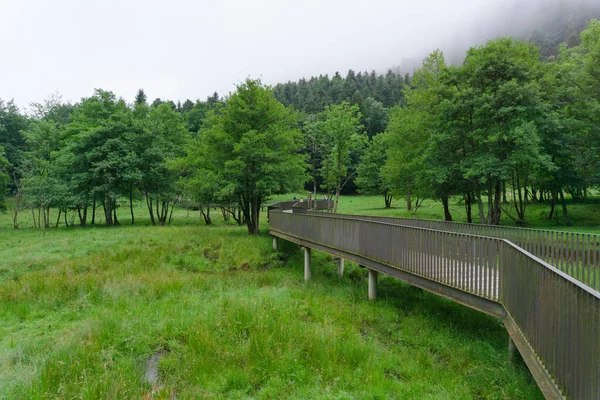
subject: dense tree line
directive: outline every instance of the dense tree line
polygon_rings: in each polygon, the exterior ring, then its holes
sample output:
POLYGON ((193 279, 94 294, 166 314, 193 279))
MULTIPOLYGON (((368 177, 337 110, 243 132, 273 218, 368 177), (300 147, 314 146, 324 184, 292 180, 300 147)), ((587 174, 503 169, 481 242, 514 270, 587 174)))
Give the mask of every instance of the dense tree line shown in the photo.
MULTIPOLYGON (((169 224, 175 204, 198 208, 210 224, 210 207, 220 206, 225 215, 247 224, 250 233, 258 233, 260 205, 271 195, 300 188, 306 178, 302 139, 296 114, 277 101, 271 91, 257 81, 248 80, 225 101, 215 93, 204 101, 177 103, 155 99, 150 105, 143 90, 138 91, 133 104, 128 104, 113 93, 99 89, 75 105, 61 102, 60 96, 53 95, 43 103, 33 103, 28 114, 22 113, 13 102, 0 102, 0 185, 12 192, 14 199, 9 205, 15 229, 24 210, 30 211, 34 227, 46 228, 63 222, 67 226, 77 223, 84 226, 102 221, 106 226, 118 225, 117 208, 129 205, 131 224, 135 224, 134 201, 140 200, 145 202, 152 225, 169 224), (51 216, 51 210, 58 210, 57 214, 51 216)), ((1 190, 0 208, 6 211, 5 192, 1 190)))
POLYGON ((358 105, 364 113, 363 107, 365 100, 371 99, 380 103, 386 108, 402 104, 404 98, 403 89, 410 84, 409 74, 403 75, 390 70, 384 75, 378 74, 374 71, 356 73, 350 69, 344 78, 337 71, 331 79, 327 74, 307 79, 303 78, 296 82, 290 82, 276 85, 273 89, 276 98, 286 106, 292 106, 296 109, 308 113, 317 113, 322 111, 331 104, 339 104, 343 102, 358 105))
POLYGON ((462 66, 447 66, 441 51, 433 52, 414 75, 411 87, 405 91, 406 105, 394 107, 390 112, 389 124, 379 141, 372 141, 371 147, 383 146, 387 149, 384 163, 379 157, 364 158, 359 182, 363 188, 383 194, 392 193, 406 197, 409 209, 412 199, 430 198, 440 200, 444 206, 445 220, 453 220, 447 203, 452 196, 463 197, 469 222, 498 224, 502 213, 522 224, 525 220, 527 205, 531 202, 547 202, 549 206, 548 219, 557 216, 555 208, 560 204, 564 224, 569 224, 565 192, 576 200, 586 199, 590 189, 600 185, 600 22, 594 21, 581 33, 581 45, 573 47, 561 46, 557 59, 545 62, 541 61, 540 50, 535 44, 506 38, 493 40, 482 46, 470 49, 462 66), (370 185, 378 179, 383 182, 376 186, 370 185))
POLYGON ((562 217, 563 223, 569 224, 565 194, 582 201, 600 184, 600 22, 594 21, 582 32, 577 46, 561 45, 555 58, 545 59, 534 42, 503 38, 469 50, 462 66, 448 66, 441 51, 433 52, 411 78, 391 72, 381 76, 374 73, 327 76, 269 87, 249 78, 224 100, 215 93, 204 101, 176 102, 159 99, 150 102, 142 89, 131 105, 109 91, 99 90, 76 104, 63 103, 58 95, 34 104, 25 114, 11 101, 0 101, 0 185, 14 196, 9 203, 0 189, 0 209, 11 211, 15 229, 26 210, 36 227, 93 223, 119 224, 116 209, 127 206, 135 224, 134 201, 144 201, 152 225, 169 224, 175 204, 198 209, 207 224, 211 223, 210 209, 218 205, 224 218, 248 225, 248 233, 259 233, 260 206, 272 195, 295 190, 307 184, 315 198, 318 190, 334 200, 332 211, 337 211, 338 198, 345 188, 356 184, 360 193, 383 195, 386 207, 390 207, 393 197, 406 197, 408 209, 418 209, 425 198, 442 201, 446 220, 453 220, 448 202, 457 198, 464 203, 469 222, 498 224, 503 213, 523 224, 528 204, 541 201, 549 204, 548 218, 562 217))

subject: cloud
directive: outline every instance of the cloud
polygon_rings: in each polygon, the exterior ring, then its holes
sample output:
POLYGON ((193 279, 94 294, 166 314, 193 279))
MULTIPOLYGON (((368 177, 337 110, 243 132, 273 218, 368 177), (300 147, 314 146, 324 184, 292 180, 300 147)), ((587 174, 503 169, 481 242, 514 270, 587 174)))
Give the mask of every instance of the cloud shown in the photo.
POLYGON ((190 0, 146 1, 28 0, 0 0, 0 46, 3 56, 0 65, 0 98, 14 98, 22 107, 33 101, 41 101, 48 94, 58 90, 66 100, 77 101, 100 87, 132 101, 137 89, 144 88, 151 100, 157 97, 176 100, 204 98, 216 91, 225 94, 235 89, 235 84, 248 77, 261 77, 268 84, 339 71, 343 74, 349 69, 383 71, 392 66, 400 66, 403 71, 410 72, 430 52, 439 46, 458 60, 468 46, 481 43, 497 34, 525 30, 540 17, 540 8, 551 3, 560 4, 560 0, 518 2, 517 8, 509 0, 499 0, 490 5, 490 0, 424 0, 419 2, 335 0, 324 1, 254 0, 194 1, 190 0))

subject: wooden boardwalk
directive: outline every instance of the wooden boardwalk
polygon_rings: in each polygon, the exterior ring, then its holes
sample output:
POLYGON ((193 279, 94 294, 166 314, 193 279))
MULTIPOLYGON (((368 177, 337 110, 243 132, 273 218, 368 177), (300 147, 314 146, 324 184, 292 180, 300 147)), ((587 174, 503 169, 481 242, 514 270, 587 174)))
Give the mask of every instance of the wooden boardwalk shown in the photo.
MULTIPOLYGON (((546 398, 600 399, 600 293, 505 239, 396 224, 367 217, 313 213, 304 210, 278 209, 273 205, 269 211, 270 235, 296 243, 305 249, 305 280, 310 278, 310 249, 322 251, 339 258, 338 273, 343 270, 343 259, 354 261, 369 270, 369 298, 376 298, 377 274, 382 273, 500 318, 509 332, 513 345, 518 349, 546 398)), ((553 249, 545 247, 543 251, 552 254, 553 249)), ((543 235, 535 233, 537 239, 543 235)))

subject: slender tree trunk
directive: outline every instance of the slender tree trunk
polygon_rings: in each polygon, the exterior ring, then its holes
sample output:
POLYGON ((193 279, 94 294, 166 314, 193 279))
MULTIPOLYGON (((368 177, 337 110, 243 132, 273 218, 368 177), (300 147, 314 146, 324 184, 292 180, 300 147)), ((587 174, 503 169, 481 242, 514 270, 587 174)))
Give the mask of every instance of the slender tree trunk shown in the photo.
POLYGON ((244 221, 247 226, 249 235, 250 234, 252 234, 251 227, 251 223, 250 218, 251 220, 250 211, 251 205, 249 200, 245 198, 243 198, 242 203, 242 209, 243 213, 244 221))
POLYGON ((561 201, 562 211, 564 223, 566 226, 570 226, 571 224, 570 220, 568 218, 566 201, 565 200, 562 188, 559 191, 560 199, 561 201))
POLYGON ((65 209, 64 216, 65 227, 69 227, 67 216, 68 212, 68 209, 65 209))
POLYGON ((553 191, 552 192, 552 193, 550 201, 550 210, 548 218, 548 220, 552 220, 555 210, 557 194, 553 191))
POLYGON ((55 228, 59 228, 58 227, 59 224, 62 211, 62 210, 63 209, 59 208, 58 216, 56 221, 55 228))
POLYGON ((409 189, 406 196, 407 210, 407 211, 411 211, 412 209, 411 192, 411 190, 409 189))
POLYGON ((472 197, 471 192, 467 192, 466 196, 465 197, 465 204, 467 217, 467 221, 468 223, 472 223, 472 197))
POLYGON ((133 203, 133 184, 130 184, 129 196, 129 200, 131 217, 131 224, 134 225, 135 220, 134 216, 133 203))
POLYGON ((31 209, 32 213, 32 217, 34 228, 37 228, 35 213, 35 209, 32 207, 31 209))
POLYGON ((168 222, 169 226, 171 224, 172 216, 174 209, 176 203, 178 203, 179 199, 181 195, 182 194, 178 194, 176 199, 174 203, 173 203, 171 207, 171 211, 169 217, 168 222))
POLYGON ((96 210, 96 201, 94 200, 92 204, 92 217, 91 224, 93 225, 95 224, 96 210))
POLYGON ((481 192, 478 192, 476 196, 477 196, 477 200, 478 210, 479 214, 480 224, 485 224, 486 220, 485 221, 485 216, 483 203, 481 195, 481 192))
POLYGON ((80 221, 80 225, 84 227, 86 226, 86 219, 84 215, 83 215, 81 211, 81 207, 79 206, 78 205, 77 210, 78 216, 80 221))
POLYGON ((206 225, 211 225, 212 221, 211 222, 210 211, 210 205, 207 206, 207 210, 206 213, 205 213, 202 205, 200 203, 200 213, 204 220, 206 225))
POLYGON ((494 225, 498 225, 500 224, 501 214, 501 182, 497 181, 495 186, 494 207, 493 223, 494 225))
POLYGON ((502 184, 502 200, 504 204, 507 204, 508 202, 507 198, 506 181, 503 181, 502 184))
POLYGON ((117 217, 117 200, 114 200, 113 205, 113 224, 116 225, 120 225, 120 224, 117 217))
POLYGON ((19 229, 18 218, 21 208, 23 196, 21 187, 19 186, 19 182, 17 178, 16 174, 13 170, 13 178, 16 191, 13 204, 12 211, 13 229, 19 229))
POLYGON ((316 209, 316 204, 317 198, 316 194, 317 188, 316 169, 315 166, 314 168, 313 166, 313 191, 315 203, 314 202, 315 206, 316 209))
POLYGON ((145 193, 146 200, 152 225, 156 225, 156 223, 153 211, 153 202, 151 198, 149 197, 148 193, 145 193))
POLYGON ((493 184, 491 180, 491 177, 488 176, 488 209, 486 221, 487 224, 492 224, 493 204, 493 184))
POLYGON ((159 207, 160 201, 157 197, 155 204, 155 208, 156 218, 159 225, 162 225, 160 210, 159 207))
POLYGON ((260 198, 255 196, 251 200, 250 219, 248 223, 248 228, 249 234, 259 234, 259 227, 260 205, 260 198))
POLYGON ((441 196, 441 198, 444 210, 445 221, 453 221, 449 208, 449 197, 446 195, 441 196))
POLYGON ((387 191, 384 195, 385 203, 385 208, 391 208, 391 206, 393 198, 392 194, 391 194, 388 192, 387 191))
POLYGON ((51 207, 47 206, 46 207, 44 210, 44 224, 46 229, 50 227, 50 208, 51 207))

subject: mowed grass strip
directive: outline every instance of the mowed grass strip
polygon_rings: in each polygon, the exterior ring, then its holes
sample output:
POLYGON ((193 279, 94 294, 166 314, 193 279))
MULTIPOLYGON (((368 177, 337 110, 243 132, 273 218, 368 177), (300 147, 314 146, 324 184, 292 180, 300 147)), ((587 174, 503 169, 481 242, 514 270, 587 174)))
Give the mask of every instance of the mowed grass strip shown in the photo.
MULTIPOLYGON (((308 285, 303 282, 301 252, 293 245, 284 243, 280 254, 273 254, 269 236, 249 237, 244 227, 226 226, 122 227, 112 228, 54 229, 46 233, 30 230, 0 232, 1 243, 12 242, 13 248, 3 254, 22 254, 16 268, 3 258, 3 266, 11 270, 0 278, 0 398, 74 398, 93 399, 182 398, 389 398, 534 399, 543 398, 523 364, 509 364, 506 352, 506 334, 499 321, 386 277, 381 279, 379 301, 366 302, 366 272, 350 263, 345 279, 336 278, 333 258, 315 252, 313 279, 308 285), (44 263, 28 262, 28 248, 51 249, 65 246, 66 240, 79 250, 70 257, 50 258, 44 263), (157 360, 158 381, 146 380, 148 361, 154 355, 157 360)), ((42 250, 31 253, 31 260, 39 260, 42 250)))

